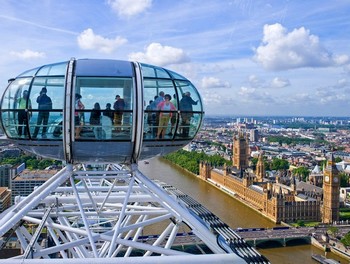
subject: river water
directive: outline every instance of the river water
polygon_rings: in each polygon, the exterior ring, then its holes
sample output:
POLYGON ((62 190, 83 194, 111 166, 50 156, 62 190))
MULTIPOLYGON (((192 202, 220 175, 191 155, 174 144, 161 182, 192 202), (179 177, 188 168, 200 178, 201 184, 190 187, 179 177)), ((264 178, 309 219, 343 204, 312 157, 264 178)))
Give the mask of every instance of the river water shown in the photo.
MULTIPOLYGON (((173 165, 169 162, 160 158, 154 158, 149 160, 149 165, 139 161, 139 168, 141 172, 150 178, 160 180, 173 186, 192 197, 220 218, 224 222, 232 228, 235 229, 239 227, 245 228, 260 227, 274 227, 275 224, 248 207, 244 205, 227 194, 221 191, 209 184, 197 178, 191 174, 178 167, 173 165)), ((258 249, 260 253, 264 255, 269 259, 271 263, 289 263, 293 264, 300 263, 306 264, 311 263, 318 263, 311 259, 311 254, 323 254, 322 251, 310 245, 301 245, 299 246, 294 246, 263 249, 258 249)), ((328 253, 327 257, 335 259, 341 263, 348 263, 347 261, 336 256, 334 254, 328 253)))

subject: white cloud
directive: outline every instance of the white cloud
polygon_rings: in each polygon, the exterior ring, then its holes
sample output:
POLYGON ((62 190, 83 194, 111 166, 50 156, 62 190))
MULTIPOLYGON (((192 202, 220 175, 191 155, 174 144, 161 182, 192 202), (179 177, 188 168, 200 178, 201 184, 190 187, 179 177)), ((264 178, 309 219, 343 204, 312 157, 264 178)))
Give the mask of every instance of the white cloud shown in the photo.
POLYGON ((188 57, 182 49, 172 47, 168 46, 163 46, 159 43, 151 43, 146 49, 144 53, 142 52, 131 53, 129 56, 129 60, 142 62, 147 63, 154 64, 158 66, 162 66, 174 64, 179 64, 184 63, 189 61, 188 57))
MULTIPOLYGON (((209 90, 205 90, 207 91, 202 94, 202 98, 204 106, 205 111, 213 112, 213 111, 220 114, 224 114, 224 111, 227 111, 227 106, 232 107, 237 105, 237 100, 236 98, 232 98, 230 95, 218 93, 214 93, 209 90)), ((230 112, 226 112, 227 115, 230 112)))
POLYGON ((331 94, 333 95, 324 96, 320 98, 320 103, 323 104, 339 103, 348 102, 349 98, 344 94, 331 94))
POLYGON ((99 35, 96 35, 91 28, 89 28, 82 32, 77 38, 78 44, 81 49, 88 50, 96 50, 99 52, 109 54, 113 52, 116 49, 127 42, 128 41, 124 38, 120 37, 119 36, 114 39, 111 39, 105 38, 99 35))
POLYGON ((343 78, 339 80, 338 79, 336 86, 337 87, 342 88, 348 86, 349 83, 348 83, 347 79, 343 78))
POLYGON ((238 93, 240 95, 244 96, 248 96, 253 95, 256 91, 256 89, 255 88, 245 87, 241 87, 238 93))
POLYGON ((308 93, 298 93, 290 96, 284 96, 283 98, 283 102, 281 103, 288 104, 310 104, 314 102, 316 98, 312 96, 308 93))
POLYGON ((257 76, 253 74, 249 76, 248 79, 250 86, 255 87, 257 87, 261 86, 261 81, 258 76, 257 76))
POLYGON ((348 55, 344 55, 344 54, 342 55, 336 55, 334 56, 334 60, 337 65, 344 65, 348 63, 349 63, 350 59, 348 55))
POLYGON ((205 93, 201 95, 205 106, 212 107, 214 104, 216 109, 217 105, 217 104, 221 104, 225 98, 226 97, 222 97, 220 94, 216 93, 205 93))
POLYGON ((213 88, 230 88, 230 84, 228 82, 224 82, 217 78, 213 77, 203 77, 201 81, 201 87, 206 89, 213 88))
POLYGON ((278 24, 264 26, 264 35, 262 43, 256 50, 255 59, 262 64, 264 68, 271 70, 282 70, 305 67, 324 67, 338 65, 343 65, 349 62, 349 56, 345 55, 338 55, 334 56, 321 45, 317 36, 309 34, 311 33, 303 27, 296 29, 288 33, 286 29, 282 25, 278 24))
POLYGON ((46 57, 45 53, 41 52, 34 51, 27 49, 20 52, 11 51, 10 53, 11 55, 21 59, 27 60, 28 59, 42 58, 46 57))
POLYGON ((108 3, 112 8, 118 15, 120 17, 128 17, 128 18, 139 14, 143 12, 148 8, 150 8, 152 4, 152 0, 131 0, 133 1, 127 0, 108 0, 108 3))
POLYGON ((290 86, 290 81, 288 79, 284 79, 277 77, 276 77, 272 80, 271 85, 274 88, 283 88, 289 86, 290 86))

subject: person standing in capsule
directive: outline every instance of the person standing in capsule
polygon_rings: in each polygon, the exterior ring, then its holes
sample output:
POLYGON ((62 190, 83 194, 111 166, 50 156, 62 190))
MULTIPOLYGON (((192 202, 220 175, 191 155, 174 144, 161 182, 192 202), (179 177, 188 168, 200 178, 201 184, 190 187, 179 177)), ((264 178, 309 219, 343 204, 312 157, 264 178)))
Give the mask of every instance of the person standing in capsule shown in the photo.
POLYGON ((176 109, 174 105, 170 102, 171 98, 171 96, 170 94, 166 94, 164 97, 164 101, 162 101, 157 105, 157 109, 161 111, 159 115, 159 124, 158 128, 157 137, 156 139, 160 139, 160 138, 164 139, 165 133, 167 129, 168 125, 173 113, 169 111, 175 111, 176 109))
POLYGON ((40 92, 39 96, 38 96, 36 101, 38 104, 38 110, 39 110, 37 122, 33 135, 33 138, 37 138, 38 133, 41 126, 42 124, 42 134, 41 134, 43 139, 47 138, 46 134, 49 116, 50 115, 50 111, 52 108, 52 103, 51 99, 47 94, 47 88, 43 87, 40 92))
POLYGON ((85 114, 83 112, 79 112, 76 110, 84 110, 85 108, 84 104, 81 101, 82 96, 78 93, 76 93, 75 96, 75 110, 76 108, 75 115, 75 138, 80 138, 80 133, 82 128, 81 125, 81 114, 85 114))
POLYGON ((30 109, 32 108, 31 104, 31 100, 28 97, 28 90, 24 90, 23 93, 22 97, 18 99, 18 109, 20 109, 18 112, 18 133, 19 137, 22 137, 22 129, 24 126, 24 136, 26 137, 29 133, 28 134, 28 129, 26 125, 30 116, 31 113, 28 113, 27 108, 26 110, 27 104, 27 100, 28 102, 28 109, 30 109))
POLYGON ((114 116, 114 122, 113 122, 116 127, 117 127, 117 131, 121 131, 121 128, 123 116, 123 112, 125 107, 125 103, 124 99, 121 98, 120 95, 116 95, 115 99, 117 100, 114 103, 113 107, 115 111, 114 116))

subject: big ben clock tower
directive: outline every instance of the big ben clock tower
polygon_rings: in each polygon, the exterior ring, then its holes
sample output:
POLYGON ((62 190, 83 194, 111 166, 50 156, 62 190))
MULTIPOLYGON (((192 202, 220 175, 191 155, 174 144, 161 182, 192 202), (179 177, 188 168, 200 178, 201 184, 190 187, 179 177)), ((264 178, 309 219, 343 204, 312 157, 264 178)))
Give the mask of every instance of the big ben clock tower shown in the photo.
POLYGON ((332 223, 339 220, 339 205, 340 185, 339 172, 336 167, 333 155, 332 153, 331 156, 327 163, 325 170, 324 168, 323 191, 323 197, 322 220, 323 223, 332 223))

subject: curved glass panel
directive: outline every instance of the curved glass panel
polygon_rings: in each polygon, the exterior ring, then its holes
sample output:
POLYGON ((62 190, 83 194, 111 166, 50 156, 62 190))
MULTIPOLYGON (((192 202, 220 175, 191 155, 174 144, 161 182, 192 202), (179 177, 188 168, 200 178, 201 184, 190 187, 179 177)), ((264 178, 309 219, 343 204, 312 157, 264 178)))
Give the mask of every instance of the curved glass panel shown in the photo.
POLYGON ((202 114, 196 113, 181 113, 180 118, 179 127, 178 129, 179 133, 175 135, 176 140, 177 139, 183 139, 194 138, 200 127, 202 119, 202 114))
POLYGON ((36 75, 39 76, 46 76, 61 75, 65 75, 66 73, 67 66, 68 62, 64 62, 64 63, 53 64, 47 65, 41 68, 36 75))
POLYGON ((175 126, 177 122, 177 110, 178 102, 175 88, 172 80, 161 80, 152 78, 144 80, 144 100, 145 98, 144 107, 145 111, 144 118, 144 127, 145 131, 144 135, 144 139, 167 139, 171 138, 175 132, 175 126))
POLYGON ((132 124, 133 120, 132 115, 133 104, 132 100, 133 96, 133 82, 132 78, 91 77, 77 77, 76 81, 75 100, 75 118, 74 122, 75 126, 75 138, 79 140, 131 140, 132 124))
POLYGON ((170 75, 171 75, 173 79, 186 80, 188 79, 186 78, 181 75, 170 70, 167 70, 170 75))
POLYGON ((28 103, 28 94, 29 88, 32 78, 20 78, 13 81, 6 90, 3 96, 1 105, 2 115, 2 120, 5 131, 7 135, 11 138, 26 136, 28 135, 27 126, 29 115, 28 110, 31 106, 30 101, 28 103), (2 111, 7 109, 10 111, 2 111))
POLYGON ((25 77, 34 76, 38 70, 40 68, 34 68, 36 69, 32 69, 24 72, 20 74, 17 78, 20 77, 25 77))
POLYGON ((30 110, 29 128, 30 132, 32 138, 53 139, 57 140, 57 135, 54 137, 54 133, 57 126, 63 126, 57 121, 63 116, 64 94, 65 90, 64 85, 65 78, 63 77, 38 77, 34 78, 31 88, 29 97, 32 106, 30 110))
POLYGON ((190 112, 197 111, 202 111, 203 109, 201 102, 200 97, 196 88, 188 81, 175 81, 175 85, 176 85, 179 96, 179 110, 182 112, 186 111, 190 112))
POLYGON ((141 67, 142 73, 145 78, 149 77, 154 78, 154 77, 159 78, 165 78, 169 79, 170 77, 168 73, 162 68, 161 68, 154 66, 145 64, 141 64, 141 67))

